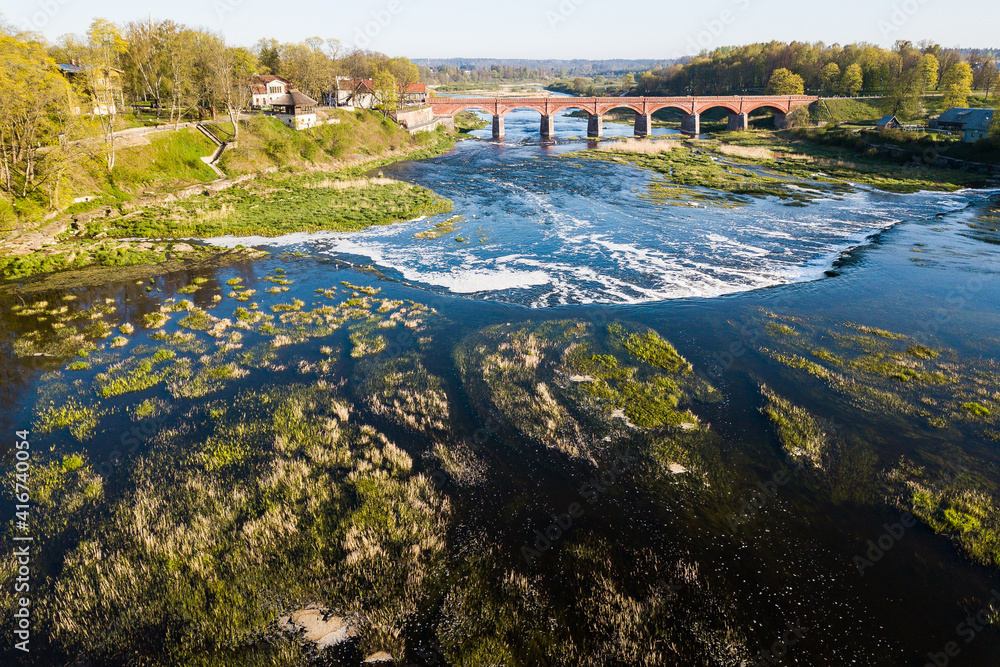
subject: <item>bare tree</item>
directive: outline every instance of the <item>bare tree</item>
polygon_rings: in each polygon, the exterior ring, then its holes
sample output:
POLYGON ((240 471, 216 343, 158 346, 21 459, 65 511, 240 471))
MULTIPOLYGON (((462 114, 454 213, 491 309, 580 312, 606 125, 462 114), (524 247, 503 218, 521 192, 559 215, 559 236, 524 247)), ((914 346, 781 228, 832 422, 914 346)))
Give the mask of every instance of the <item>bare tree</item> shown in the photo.
POLYGON ((160 23, 136 21, 125 25, 124 36, 126 47, 125 53, 136 79, 136 93, 140 88, 146 98, 155 101, 158 118, 162 108, 162 97, 164 80, 167 73, 167 65, 164 38, 164 25, 160 23))
POLYGON ((213 85, 212 90, 215 100, 225 107, 233 128, 233 140, 237 139, 239 131, 239 115, 248 108, 252 99, 251 79, 255 70, 255 58, 249 50, 241 47, 227 47, 223 40, 219 44, 212 54, 213 85))
POLYGON ((116 158, 114 135, 120 99, 120 58, 127 47, 115 24, 105 19, 98 18, 93 21, 88 32, 88 46, 84 70, 93 107, 93 116, 99 120, 104 140, 106 162, 108 171, 114 170, 116 158))

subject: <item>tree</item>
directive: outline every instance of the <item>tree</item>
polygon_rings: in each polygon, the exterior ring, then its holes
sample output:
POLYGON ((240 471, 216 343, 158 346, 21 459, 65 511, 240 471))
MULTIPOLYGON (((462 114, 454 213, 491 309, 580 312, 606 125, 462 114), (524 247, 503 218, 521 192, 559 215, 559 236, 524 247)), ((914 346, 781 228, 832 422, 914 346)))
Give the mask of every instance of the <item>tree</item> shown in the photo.
POLYGON ((87 33, 87 49, 84 64, 84 70, 93 108, 93 115, 100 121, 104 142, 106 164, 109 172, 114 169, 116 158, 114 136, 116 121, 119 110, 119 103, 124 104, 120 89, 121 60, 127 46, 116 25, 107 19, 97 18, 92 23, 87 33))
POLYGON ((808 106, 801 106, 789 112, 785 118, 785 127, 789 128, 806 126, 812 121, 808 106))
POLYGON ((268 74, 277 75, 281 68, 281 45, 276 39, 270 38, 261 38, 255 46, 256 53, 260 67, 260 74, 268 74))
POLYGON ((972 70, 969 64, 964 62, 957 62, 948 68, 941 80, 941 87, 945 93, 944 104, 945 108, 962 107, 967 106, 973 80, 972 70))
POLYGON ((841 92, 848 97, 855 97, 860 93, 864 86, 863 73, 861 66, 855 62, 846 69, 841 80, 841 92))
POLYGON ((987 66, 991 70, 988 76, 984 80, 985 99, 988 100, 989 96, 991 90, 997 90, 1000 86, 1000 69, 995 62, 994 62, 987 66))
MULTIPOLYGON (((271 72, 290 80, 295 87, 315 98, 320 99, 330 91, 336 67, 335 59, 341 47, 338 40, 324 40, 318 37, 313 37, 297 44, 285 44, 280 46, 279 68, 271 72)), ((367 60, 366 55, 358 53, 361 60, 367 60)), ((365 78, 365 76, 358 76, 355 78, 365 78)), ((269 51, 264 52, 269 55, 269 51)))
POLYGON ((224 40, 220 40, 212 55, 212 69, 213 73, 212 92, 214 100, 225 107, 233 129, 233 141, 239 137, 239 116, 249 105, 252 99, 251 79, 256 68, 256 60, 251 52, 245 48, 225 46, 224 40))
POLYGON ((927 91, 934 88, 938 85, 940 64, 936 56, 932 53, 927 53, 922 56, 921 63, 921 69, 924 81, 924 87, 927 91))
POLYGON ((821 77, 821 87, 824 92, 831 93, 837 90, 840 84, 841 70, 838 64, 831 62, 826 65, 823 69, 821 77))
POLYGON ((163 27, 164 57, 167 63, 168 80, 167 87, 170 98, 170 121, 179 124, 185 110, 197 104, 197 97, 193 94, 194 88, 193 75, 198 46, 198 39, 195 32, 170 22, 164 22, 163 27))
POLYGON ((56 70, 41 44, 36 41, 23 41, 8 35, 0 35, 0 186, 9 194, 26 197, 44 181, 46 175, 41 168, 46 160, 55 161, 52 151, 39 151, 40 146, 56 144, 63 133, 62 122, 72 114, 76 103, 69 84, 56 70))
POLYGON ((401 107, 406 101, 405 93, 411 85, 418 82, 420 77, 418 68, 408 58, 402 57, 398 57, 390 59, 387 64, 387 68, 392 74, 395 79, 400 91, 399 102, 401 107))
POLYGON ((767 89, 769 94, 778 95, 801 95, 804 91, 804 81, 802 77, 785 68, 780 68, 773 71, 768 83, 767 89))
POLYGON ((924 81, 923 72, 920 67, 914 67, 910 69, 900 72, 891 79, 889 87, 882 101, 882 109, 886 114, 898 116, 904 119, 908 119, 918 116, 922 110, 920 102, 920 95, 923 90, 924 81))
POLYGON ((382 111, 384 117, 390 112, 398 108, 399 92, 398 83, 392 73, 386 68, 379 68, 376 72, 373 78, 374 90, 376 101, 376 108, 382 111))
POLYGON ((988 99, 990 91, 994 86, 998 75, 998 70, 997 63, 992 60, 985 60, 974 73, 973 88, 979 90, 985 91, 985 99, 988 99))
POLYGON ((133 93, 137 98, 140 93, 145 97, 155 102, 158 117, 162 107, 162 98, 165 92, 165 81, 169 75, 169 64, 164 42, 164 25, 159 23, 137 21, 126 24, 124 32, 126 60, 130 66, 130 73, 134 80, 133 93))

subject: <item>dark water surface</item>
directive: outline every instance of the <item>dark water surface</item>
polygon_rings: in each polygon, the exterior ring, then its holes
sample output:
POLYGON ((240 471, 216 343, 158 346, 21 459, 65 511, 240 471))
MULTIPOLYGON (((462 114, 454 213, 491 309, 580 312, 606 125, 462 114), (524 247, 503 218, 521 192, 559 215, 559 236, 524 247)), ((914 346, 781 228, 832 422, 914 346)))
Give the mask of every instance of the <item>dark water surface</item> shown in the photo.
MULTIPOLYGON (((735 209, 666 206, 640 197, 651 176, 628 166, 579 159, 570 154, 585 147, 586 119, 559 118, 555 144, 537 143, 537 114, 515 111, 508 117, 506 142, 465 141, 447 156, 385 168, 386 175, 424 185, 455 201, 458 229, 437 239, 413 238, 450 215, 352 234, 319 234, 266 242, 270 250, 303 252, 198 274, 210 280, 193 298, 175 294, 193 275, 160 276, 152 293, 133 282, 80 291, 73 310, 112 299, 122 322, 138 322, 168 297, 191 298, 204 307, 237 276, 263 306, 295 299, 320 305, 315 289, 337 287, 341 281, 381 288, 380 298, 413 300, 437 310, 447 324, 436 329, 426 365, 449 389, 459 430, 470 436, 487 421, 468 396, 452 357, 455 346, 485 326, 573 319, 597 324, 621 320, 649 327, 664 337, 723 394, 722 402, 693 408, 720 438, 726 501, 703 507, 682 483, 646 484, 625 472, 548 553, 529 568, 520 548, 581 496, 580 487, 595 474, 591 465, 518 440, 516 426, 489 427, 486 483, 447 487, 458 511, 452 549, 460 549, 463 534, 484 532, 500 544, 512 567, 560 577, 559 551, 588 534, 620 547, 605 554, 621 580, 638 589, 651 584, 627 555, 640 548, 697 563, 700 578, 732 604, 718 613, 743 634, 751 663, 795 622, 806 630, 779 665, 922 665, 953 640, 961 647, 953 665, 1000 665, 1000 630, 993 626, 967 643, 956 627, 1000 589, 1000 572, 970 561, 954 542, 919 523, 861 575, 855 563, 903 512, 886 491, 885 476, 903 456, 926 463, 958 458, 995 486, 1000 454, 980 424, 964 422, 942 435, 912 417, 862 408, 812 375, 790 369, 762 351, 783 349, 767 327, 770 315, 785 317, 812 345, 834 347, 832 333, 850 322, 897 332, 934 349, 946 350, 956 365, 987 369, 1000 362, 1000 246, 969 226, 993 207, 989 192, 891 194, 862 189, 801 208, 763 199, 735 209), (820 418, 864 452, 832 493, 819 472, 790 469, 762 408, 761 383, 820 418), (761 487, 774 491, 751 520, 733 529, 722 509, 756 498, 761 487), (264 293, 275 268, 286 268, 290 290, 273 297, 264 293), (783 469, 791 471, 787 482, 768 486, 783 469), (364 273, 338 260, 375 267, 364 273)), ((72 359, 14 358, 7 341, 5 363, 24 375, 8 385, 11 395, 4 428, 30 424, 53 379, 46 374, 72 359)), ((109 400, 95 434, 81 445, 94 462, 106 461, 129 423, 126 397, 109 400)), ((253 371, 240 381, 249 385, 295 381, 296 369, 253 371)), ((323 339, 282 348, 279 359, 317 361, 323 339)), ((4 323, 16 337, 34 325, 8 311, 14 300, 5 302, 4 323)), ((65 432, 37 438, 69 452, 65 432)), ((569 602, 591 595, 589 590, 561 590, 557 594, 569 602)), ((120 351, 126 358, 145 338, 137 334, 120 351)), ((224 297, 216 316, 245 304, 224 297)), ((344 351, 338 367, 349 378, 353 362, 344 351)), ((401 433, 396 443, 410 452, 420 447, 401 433)), ((631 127, 606 124, 607 134, 631 134, 631 127)))

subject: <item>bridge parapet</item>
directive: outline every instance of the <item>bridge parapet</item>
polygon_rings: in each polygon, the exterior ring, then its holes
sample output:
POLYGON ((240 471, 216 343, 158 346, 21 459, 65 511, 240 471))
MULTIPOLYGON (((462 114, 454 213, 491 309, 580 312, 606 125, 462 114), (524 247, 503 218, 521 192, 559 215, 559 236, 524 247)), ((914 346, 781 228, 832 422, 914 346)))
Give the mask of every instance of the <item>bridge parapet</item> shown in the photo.
POLYGON ((498 139, 503 136, 503 117, 511 111, 518 109, 533 109, 542 115, 542 134, 549 137, 553 131, 552 120, 553 114, 570 109, 584 110, 591 115, 591 131, 594 137, 600 133, 600 117, 615 109, 626 108, 637 114, 636 132, 640 134, 648 133, 651 125, 650 114, 673 107, 684 114, 682 126, 686 131, 698 134, 700 127, 700 114, 714 108, 726 109, 731 114, 730 127, 746 127, 748 114, 762 108, 771 108, 775 113, 776 124, 781 125, 785 122, 785 116, 794 109, 811 104, 820 98, 814 96, 800 95, 787 96, 759 95, 755 96, 694 96, 672 97, 534 97, 430 98, 427 102, 437 116, 452 116, 463 110, 481 110, 494 115, 494 134, 498 139))

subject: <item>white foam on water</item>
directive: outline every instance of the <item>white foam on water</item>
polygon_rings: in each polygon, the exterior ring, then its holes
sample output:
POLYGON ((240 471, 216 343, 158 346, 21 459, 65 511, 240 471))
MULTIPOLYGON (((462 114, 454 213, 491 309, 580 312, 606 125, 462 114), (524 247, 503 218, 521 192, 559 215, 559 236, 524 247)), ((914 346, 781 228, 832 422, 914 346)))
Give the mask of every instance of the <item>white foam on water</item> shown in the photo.
POLYGON ((984 192, 895 194, 860 187, 854 192, 815 200, 807 207, 789 207, 774 199, 755 200, 738 209, 672 207, 635 197, 644 177, 638 171, 614 190, 601 190, 601 182, 578 191, 560 185, 560 178, 575 175, 540 170, 536 159, 517 157, 515 161, 488 168, 456 165, 447 183, 462 183, 473 196, 466 208, 458 195, 454 214, 463 214, 462 231, 435 239, 413 239, 413 233, 426 230, 439 218, 421 219, 352 233, 330 232, 291 234, 280 238, 226 237, 209 240, 218 246, 255 245, 299 249, 312 253, 365 258, 378 267, 405 280, 457 294, 512 301, 535 307, 598 303, 637 303, 691 297, 714 297, 766 287, 821 278, 843 252, 868 242, 869 237, 904 221, 930 219, 938 213, 958 211, 984 192), (473 243, 455 243, 456 235, 471 239, 473 243))

